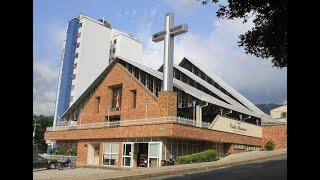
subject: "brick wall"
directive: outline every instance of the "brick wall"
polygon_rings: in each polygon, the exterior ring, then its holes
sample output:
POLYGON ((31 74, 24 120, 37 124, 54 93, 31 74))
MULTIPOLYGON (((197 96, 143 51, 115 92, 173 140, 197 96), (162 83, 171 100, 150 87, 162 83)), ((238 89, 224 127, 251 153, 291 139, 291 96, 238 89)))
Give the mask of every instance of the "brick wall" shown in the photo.
POLYGON ((266 141, 272 140, 275 144, 275 149, 280 149, 287 148, 287 125, 265 125, 267 126, 262 126, 263 141, 263 145, 261 146, 265 147, 263 146, 268 142, 266 141))
POLYGON ((172 91, 163 91, 159 92, 158 98, 159 114, 162 118, 164 116, 167 117, 173 116, 176 117, 177 115, 177 93, 172 91))
POLYGON ((121 167, 122 159, 122 143, 123 139, 100 139, 96 140, 80 140, 78 141, 77 160, 77 164, 87 164, 87 162, 88 148, 89 144, 99 144, 100 146, 99 161, 99 165, 102 165, 103 163, 103 143, 116 143, 119 145, 118 160, 118 167, 121 167))
POLYGON ((257 138, 229 133, 212 130, 208 130, 204 129, 181 125, 173 124, 155 124, 153 125, 131 126, 125 126, 110 128, 83 129, 75 130, 61 131, 57 131, 45 132, 45 139, 58 140, 66 140, 89 139, 101 139, 124 138, 152 137, 172 137, 194 139, 217 142, 233 143, 240 144, 238 143, 252 145, 261 146, 262 142, 262 138, 257 138), (160 132, 160 128, 163 128, 164 132, 160 132))
POLYGON ((78 119, 78 124, 96 123, 103 122, 107 121, 108 111, 108 103, 112 104, 112 87, 122 86, 121 111, 110 111, 110 116, 116 115, 120 115, 120 118, 125 120, 145 118, 146 110, 146 106, 144 102, 145 98, 148 98, 148 113, 147 111, 148 118, 159 117, 158 111, 158 105, 156 96, 154 95, 147 89, 126 70, 121 64, 115 64, 106 77, 98 87, 94 93, 88 101, 83 110, 83 114, 78 119), (136 90, 136 108, 133 108, 133 95, 132 90, 136 90), (100 97, 100 107, 98 113, 98 102, 97 97, 100 97))

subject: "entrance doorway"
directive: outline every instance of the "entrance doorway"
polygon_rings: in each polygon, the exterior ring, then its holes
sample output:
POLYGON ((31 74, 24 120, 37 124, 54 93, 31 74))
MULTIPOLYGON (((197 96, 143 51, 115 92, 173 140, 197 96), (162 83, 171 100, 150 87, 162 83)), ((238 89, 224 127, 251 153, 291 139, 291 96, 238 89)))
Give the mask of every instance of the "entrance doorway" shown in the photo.
POLYGON ((134 143, 134 154, 133 158, 135 163, 135 167, 147 167, 148 165, 147 166, 148 160, 148 143, 134 143))
POLYGON ((88 148, 87 146, 88 150, 87 159, 87 164, 95 165, 99 165, 99 160, 100 148, 100 144, 88 144, 88 148))

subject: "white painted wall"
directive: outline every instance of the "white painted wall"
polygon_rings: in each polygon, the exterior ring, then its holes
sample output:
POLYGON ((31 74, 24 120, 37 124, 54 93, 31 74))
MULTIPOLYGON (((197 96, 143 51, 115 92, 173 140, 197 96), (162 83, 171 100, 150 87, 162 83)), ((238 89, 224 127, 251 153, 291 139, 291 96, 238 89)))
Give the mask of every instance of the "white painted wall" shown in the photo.
POLYGON ((78 98, 89 86, 101 73, 107 66, 109 62, 109 55, 111 36, 111 29, 107 28, 100 24, 87 18, 80 19, 80 24, 82 21, 82 26, 78 32, 81 32, 81 37, 77 39, 81 46, 76 49, 76 53, 79 53, 79 57, 75 59, 75 63, 77 63, 77 68, 73 70, 76 75, 76 79, 74 79, 72 83, 75 87, 73 91, 71 91, 71 96, 73 96, 73 100, 70 104, 70 107, 78 98))
POLYGON ((129 36, 122 34, 121 34, 114 36, 113 39, 117 39, 117 43, 115 44, 116 48, 116 52, 115 54, 116 56, 120 56, 124 58, 138 63, 142 63, 142 43, 129 37, 129 36))

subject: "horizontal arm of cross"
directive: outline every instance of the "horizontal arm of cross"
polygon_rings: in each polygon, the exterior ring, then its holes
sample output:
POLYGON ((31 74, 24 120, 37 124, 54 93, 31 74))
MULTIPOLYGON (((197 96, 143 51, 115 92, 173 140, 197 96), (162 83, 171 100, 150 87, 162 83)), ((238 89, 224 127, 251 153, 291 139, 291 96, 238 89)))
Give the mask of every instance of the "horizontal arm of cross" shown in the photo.
POLYGON ((188 25, 186 24, 181 24, 183 25, 178 25, 170 29, 170 35, 175 36, 177 36, 184 33, 188 32, 188 25))
POLYGON ((166 33, 166 31, 163 31, 159 32, 155 34, 152 35, 152 41, 155 42, 159 42, 164 40, 166 33))

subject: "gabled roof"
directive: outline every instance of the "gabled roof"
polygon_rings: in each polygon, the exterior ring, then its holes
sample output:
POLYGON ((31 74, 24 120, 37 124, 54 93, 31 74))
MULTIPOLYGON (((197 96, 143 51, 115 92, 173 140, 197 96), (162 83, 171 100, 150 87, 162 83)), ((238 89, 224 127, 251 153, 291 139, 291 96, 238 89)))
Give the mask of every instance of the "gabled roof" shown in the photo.
POLYGON ((213 72, 212 71, 208 71, 204 66, 197 62, 189 58, 185 57, 184 57, 182 61, 179 64, 179 66, 181 66, 187 61, 188 61, 205 73, 210 78, 217 83, 229 93, 233 96, 250 109, 254 112, 263 116, 269 117, 270 116, 266 114, 246 98, 243 96, 237 91, 225 82, 217 75, 213 72))
MULTIPOLYGON (((61 117, 63 118, 68 114, 74 111, 87 96, 99 85, 109 72, 115 64, 121 60, 122 60, 144 71, 161 80, 163 80, 163 73, 129 60, 121 57, 116 57, 106 68, 97 78, 71 106, 65 111, 61 117)), ((216 98, 197 89, 183 82, 176 79, 173 79, 173 85, 177 88, 201 100, 206 102, 230 109, 246 114, 257 117, 260 117, 260 114, 253 112, 242 106, 236 105, 228 104, 216 98)))

